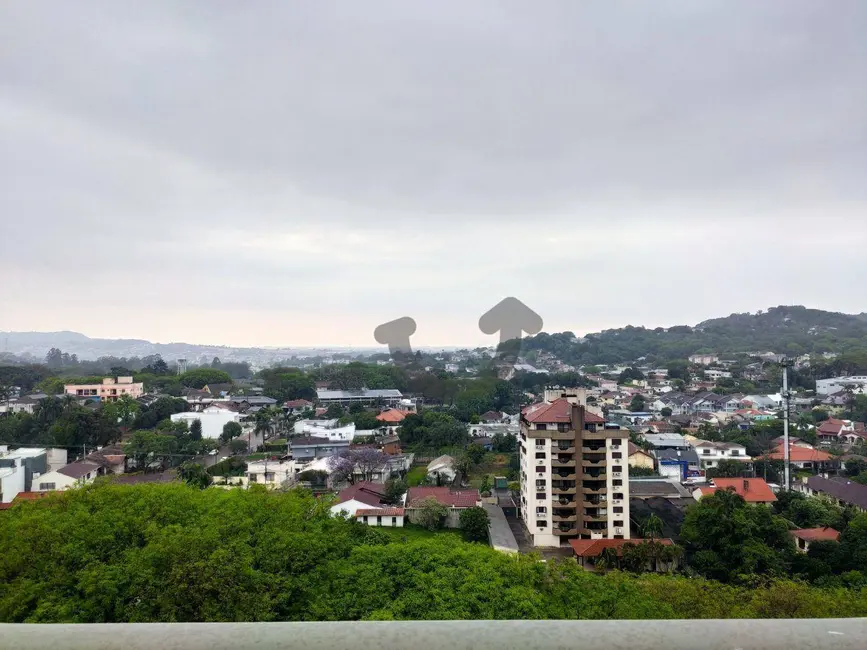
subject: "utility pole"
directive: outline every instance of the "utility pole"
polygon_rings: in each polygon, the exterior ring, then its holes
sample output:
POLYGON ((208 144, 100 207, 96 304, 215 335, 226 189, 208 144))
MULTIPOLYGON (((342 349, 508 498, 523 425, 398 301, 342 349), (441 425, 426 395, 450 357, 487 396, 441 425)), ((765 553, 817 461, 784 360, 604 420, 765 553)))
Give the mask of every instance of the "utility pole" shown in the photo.
POLYGON ((791 489, 790 478, 790 458, 789 435, 789 415, 790 407, 789 400, 790 396, 788 388, 788 369, 791 364, 791 360, 787 358, 781 362, 783 371, 782 378, 782 394, 784 410, 783 412, 784 440, 784 489, 787 491, 791 489))

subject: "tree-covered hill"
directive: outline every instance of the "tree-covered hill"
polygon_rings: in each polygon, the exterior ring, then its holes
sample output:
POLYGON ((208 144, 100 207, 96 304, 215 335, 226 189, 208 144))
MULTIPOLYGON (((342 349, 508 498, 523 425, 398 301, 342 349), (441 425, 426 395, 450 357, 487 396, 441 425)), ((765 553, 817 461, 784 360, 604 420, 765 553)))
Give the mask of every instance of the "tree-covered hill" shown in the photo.
POLYGON ((524 340, 522 349, 550 352, 562 360, 576 365, 626 363, 645 357, 652 361, 683 359, 694 353, 709 352, 725 355, 769 351, 787 355, 818 354, 825 352, 848 353, 867 352, 867 319, 864 314, 852 315, 806 308, 802 306, 779 306, 754 314, 733 314, 727 317, 708 320, 691 327, 687 325, 652 329, 633 325, 588 335, 583 339, 578 339, 570 332, 555 334, 542 333, 524 340))

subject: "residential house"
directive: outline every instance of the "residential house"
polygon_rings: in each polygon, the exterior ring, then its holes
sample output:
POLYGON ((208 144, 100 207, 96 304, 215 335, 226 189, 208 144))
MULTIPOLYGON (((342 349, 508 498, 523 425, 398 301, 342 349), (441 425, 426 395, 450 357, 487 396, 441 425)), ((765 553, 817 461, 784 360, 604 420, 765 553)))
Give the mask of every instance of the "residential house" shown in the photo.
POLYGON ((798 550, 805 553, 809 552, 809 547, 812 542, 821 541, 829 541, 838 542, 840 537, 840 532, 830 527, 819 527, 821 528, 798 529, 789 531, 792 536, 795 540, 798 550))
POLYGON ((330 509, 332 515, 345 514, 354 517, 359 509, 379 509, 389 507, 386 498, 384 485, 370 482, 362 481, 340 491, 336 502, 330 509))
POLYGON ((4 447, 0 457, 0 503, 9 503, 20 493, 33 491, 32 485, 39 476, 45 474, 48 469, 48 451, 43 448, 21 448, 11 451, 4 447))
POLYGON ((630 467, 643 467, 651 470, 655 468, 655 460, 652 454, 642 449, 642 448, 630 441, 627 445, 628 449, 628 463, 630 467))
POLYGON ((265 460, 250 462, 247 465, 246 476, 250 484, 262 484, 274 488, 294 485, 297 480, 298 468, 295 459, 282 459, 278 461, 265 460))
MULTIPOLYGON (((569 542, 574 552, 578 564, 585 568, 593 567, 606 550, 613 550, 619 558, 623 556, 623 549, 625 545, 630 544, 635 545, 648 544, 652 540, 639 539, 571 539, 569 542)), ((653 572, 670 572, 678 568, 680 561, 677 556, 669 560, 665 561, 660 558, 648 558, 646 570, 653 572)), ((662 546, 674 546, 674 541, 669 538, 653 539, 652 543, 662 546)))
POLYGON ((250 413, 252 409, 259 409, 277 406, 277 400, 272 398, 260 395, 239 395, 227 398, 226 402, 234 405, 240 413, 245 414, 250 413))
POLYGON ((33 491, 45 492, 43 491, 63 490, 88 484, 94 481, 97 477, 106 474, 105 469, 98 464, 85 460, 69 464, 57 470, 45 473, 34 480, 33 491))
POLYGON ((380 466, 375 468, 367 468, 363 471, 357 465, 353 470, 353 482, 370 481, 374 483, 383 483, 390 478, 400 476, 405 476, 412 464, 414 454, 401 454, 388 457, 384 463, 380 466))
POLYGON ((652 450, 661 449, 689 449, 690 445, 683 435, 672 433, 667 433, 663 434, 642 434, 642 439, 648 443, 652 450))
POLYGON ((448 487, 420 487, 410 487, 406 497, 405 515, 411 523, 418 523, 419 519, 418 510, 419 503, 427 498, 432 497, 442 504, 448 507, 449 511, 444 522, 445 527, 452 528, 460 528, 459 516, 462 511, 468 508, 481 505, 481 499, 478 490, 451 491, 448 487))
POLYGON ((715 467, 723 460, 735 460, 743 462, 751 462, 752 458, 746 453, 746 448, 742 445, 730 442, 712 442, 703 440, 692 444, 700 460, 702 470, 715 467))
POLYGON ((398 407, 403 397, 402 393, 395 389, 368 389, 364 388, 359 390, 317 390, 317 399, 322 406, 327 406, 334 403, 346 406, 357 403, 369 406, 381 404, 385 406, 398 407))
POLYGON ((733 491, 743 498, 747 503, 756 503, 769 504, 775 502, 777 499, 770 487, 763 479, 757 478, 714 478, 710 487, 699 487, 692 493, 697 502, 704 496, 708 496, 719 490, 729 490, 733 491))
POLYGON ((390 527, 403 527, 405 519, 405 509, 402 507, 386 507, 384 508, 365 508, 356 510, 355 515, 356 520, 369 526, 390 527))
POLYGON ((293 458, 300 462, 333 456, 349 449, 350 444, 350 440, 330 440, 327 438, 312 436, 290 439, 289 445, 293 458))
POLYGON ((447 455, 442 455, 429 463, 427 467, 427 476, 429 480, 442 482, 446 484, 450 484, 455 480, 457 472, 454 467, 454 457, 447 455))
POLYGON ((314 437, 324 438, 334 441, 342 441, 351 442, 357 434, 354 422, 344 426, 339 426, 339 421, 335 419, 330 420, 301 420, 295 423, 293 431, 297 434, 303 434, 314 437))
POLYGON ((699 457, 695 449, 658 449, 653 452, 658 462, 658 473, 663 476, 669 477, 682 482, 699 479, 705 474, 701 466, 699 457))
POLYGON ((94 400, 103 401, 115 401, 125 395, 135 400, 144 394, 144 385, 140 382, 134 382, 132 377, 118 377, 116 378, 104 378, 101 384, 73 384, 64 386, 64 394, 80 397, 87 397, 94 400))
POLYGON ((202 428, 202 437, 209 439, 218 439, 221 435, 226 424, 233 422, 241 424, 241 414, 235 411, 226 409, 216 405, 212 404, 197 412, 187 412, 172 414, 170 418, 172 422, 186 422, 188 426, 192 426, 193 422, 198 420, 201 424, 202 428))
POLYGON ((283 407, 285 412, 290 415, 299 414, 305 411, 313 409, 314 403, 307 400, 301 399, 294 400, 290 400, 284 403, 283 407))
MULTIPOLYGON (((790 465, 802 470, 807 470, 815 472, 826 470, 832 467, 836 467, 840 463, 829 454, 823 451, 792 444, 789 444, 789 459, 790 465)), ((779 444, 773 451, 768 454, 768 458, 772 460, 785 460, 785 448, 783 444, 779 444)))
POLYGON ((486 424, 491 424, 502 423, 508 420, 508 415, 501 412, 493 411, 489 411, 480 416, 480 421, 486 424))
POLYGON ((863 423, 833 418, 829 419, 821 423, 816 430, 817 436, 820 444, 850 446, 861 440, 867 440, 867 433, 863 423))
POLYGON ((808 495, 822 497, 844 507, 850 505, 862 512, 867 511, 867 486, 855 482, 845 477, 830 477, 818 475, 803 478, 801 483, 795 483, 792 488, 808 495))
POLYGON ((202 392, 207 393, 212 398, 217 399, 221 399, 229 396, 234 387, 232 383, 212 383, 214 384, 209 384, 203 387, 202 392))
POLYGON ((411 412, 409 411, 396 408, 389 408, 384 410, 375 417, 380 423, 381 421, 383 427, 387 427, 393 433, 396 429, 411 412))
POLYGON ((688 357, 690 363, 698 365, 709 365, 719 362, 719 357, 715 354, 695 354, 688 357))

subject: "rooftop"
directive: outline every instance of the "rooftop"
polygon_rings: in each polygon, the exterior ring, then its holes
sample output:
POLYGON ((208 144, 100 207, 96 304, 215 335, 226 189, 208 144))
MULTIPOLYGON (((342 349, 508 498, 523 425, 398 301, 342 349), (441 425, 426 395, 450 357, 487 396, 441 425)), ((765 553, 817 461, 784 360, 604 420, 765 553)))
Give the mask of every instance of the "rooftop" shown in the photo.
POLYGON ((381 505, 385 497, 385 490, 384 485, 365 481, 361 481, 340 491, 336 504, 338 504, 353 500, 375 507, 381 505))
POLYGON ((718 489, 728 490, 732 489, 747 502, 752 503, 761 503, 772 502, 777 500, 770 487, 763 479, 755 478, 714 478, 712 488, 702 488, 702 494, 714 493, 718 489))
MULTIPOLYGON (((650 542, 651 540, 639 539, 599 539, 595 540, 581 539, 570 539, 569 542, 577 557, 597 557, 601 555, 604 550, 610 548, 615 550, 618 556, 622 555, 623 546, 627 544, 641 544, 650 542)), ((651 541, 665 546, 669 546, 673 545, 673 540, 666 538, 659 538, 651 541)))
POLYGON ((363 516, 404 516, 405 512, 403 507, 389 507, 387 508, 381 508, 359 509, 356 512, 356 517, 363 516))
POLYGON ((468 490, 452 492, 448 487, 413 487, 408 489, 407 498, 407 504, 432 496, 438 500, 442 504, 457 508, 466 508, 476 506, 480 500, 480 496, 478 490, 468 490))
POLYGON ((372 399, 381 398, 402 398, 402 392, 396 389, 362 389, 360 390, 317 390, 317 396, 320 400, 327 399, 337 399, 368 398, 372 399))
POLYGON ((830 527, 822 527, 820 528, 798 529, 789 531, 792 536, 809 542, 816 541, 839 541, 840 532, 830 527))
POLYGON ((832 479, 826 478, 822 476, 812 476, 807 479, 807 484, 809 488, 816 491, 823 492, 835 498, 862 508, 867 509, 867 486, 855 482, 841 477, 836 477, 832 479))

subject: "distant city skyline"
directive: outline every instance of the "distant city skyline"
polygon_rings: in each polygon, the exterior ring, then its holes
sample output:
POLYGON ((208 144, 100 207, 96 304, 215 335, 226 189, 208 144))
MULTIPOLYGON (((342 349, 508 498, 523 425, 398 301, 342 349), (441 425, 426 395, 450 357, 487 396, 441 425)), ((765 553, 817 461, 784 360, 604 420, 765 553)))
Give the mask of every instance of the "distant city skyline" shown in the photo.
POLYGON ((477 319, 502 298, 515 295, 543 317, 545 331, 589 332, 626 325, 669 326, 791 303, 850 313, 863 312, 866 271, 856 258, 867 246, 867 38, 867 2, 794 0, 625 3, 536 2, 341 3, 263 0, 241 10, 229 3, 159 0, 138 4, 85 0, 73 3, 3 3, 0 7, 0 170, 0 330, 73 330, 97 337, 209 342, 239 346, 376 346, 372 332, 381 323, 408 315, 418 323, 414 346, 493 345, 497 337, 480 334, 477 319))

